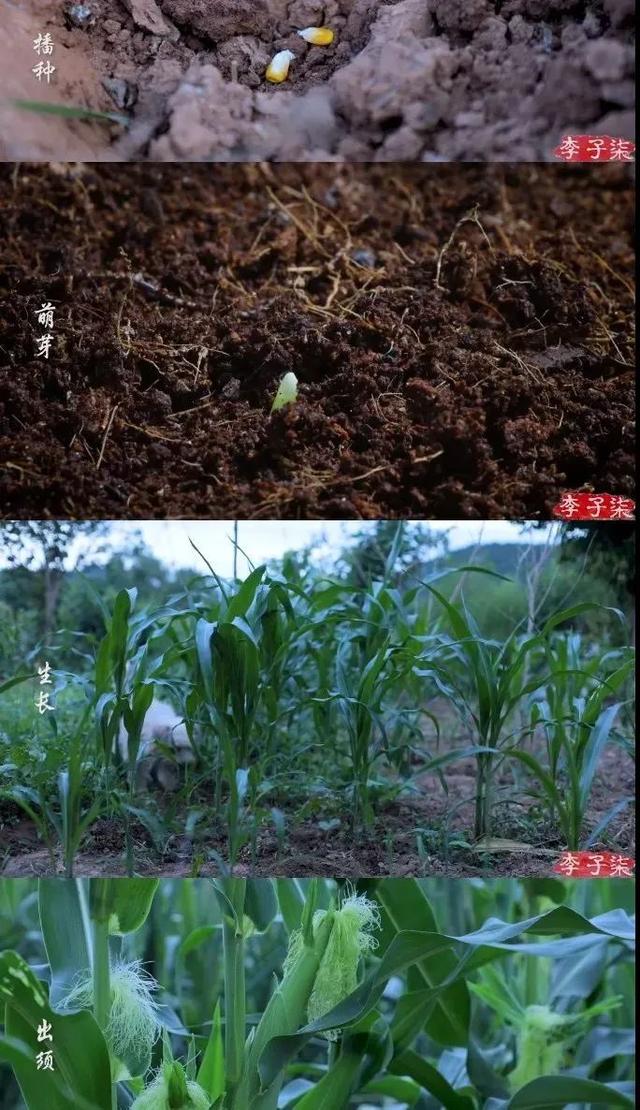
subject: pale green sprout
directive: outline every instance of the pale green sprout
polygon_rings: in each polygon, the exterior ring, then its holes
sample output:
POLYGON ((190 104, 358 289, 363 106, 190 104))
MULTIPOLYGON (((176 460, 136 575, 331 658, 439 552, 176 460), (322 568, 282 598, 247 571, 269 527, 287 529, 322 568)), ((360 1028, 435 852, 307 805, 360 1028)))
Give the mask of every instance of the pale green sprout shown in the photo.
POLYGON ((298 393, 298 380, 296 376, 293 372, 288 372, 282 379, 280 383, 271 408, 271 413, 276 412, 288 405, 296 402, 298 393))

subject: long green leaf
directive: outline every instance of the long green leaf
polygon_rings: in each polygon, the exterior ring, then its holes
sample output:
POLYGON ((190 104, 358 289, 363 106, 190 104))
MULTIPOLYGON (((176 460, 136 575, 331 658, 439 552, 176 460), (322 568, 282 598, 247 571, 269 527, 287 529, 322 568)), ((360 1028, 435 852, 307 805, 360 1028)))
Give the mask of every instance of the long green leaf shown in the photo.
MULTIPOLYGON (((22 1042, 29 1052, 37 1044, 39 1051, 50 1046, 54 1054, 54 1065, 64 1083, 80 1103, 86 1101, 101 1110, 111 1110, 111 1071, 108 1051, 102 1034, 91 1013, 86 1011, 62 1016, 51 1009, 45 988, 38 980, 26 962, 15 952, 7 951, 0 954, 0 996, 5 1002, 5 1027, 7 1035, 22 1042), (38 1031, 44 1021, 51 1027, 52 1042, 38 1043, 38 1031)), ((47 1071, 35 1071, 19 1065, 18 1079, 28 1101, 29 1110, 41 1110, 47 1105, 47 1071)))
POLYGON ((624 1090, 618 1089, 613 1085, 573 1076, 552 1076, 537 1079, 528 1084, 515 1094, 508 1103, 508 1110, 563 1110, 569 1104, 584 1103, 606 1107, 618 1107, 633 1110, 635 1103, 626 1091, 631 1089, 631 1084, 624 1090))

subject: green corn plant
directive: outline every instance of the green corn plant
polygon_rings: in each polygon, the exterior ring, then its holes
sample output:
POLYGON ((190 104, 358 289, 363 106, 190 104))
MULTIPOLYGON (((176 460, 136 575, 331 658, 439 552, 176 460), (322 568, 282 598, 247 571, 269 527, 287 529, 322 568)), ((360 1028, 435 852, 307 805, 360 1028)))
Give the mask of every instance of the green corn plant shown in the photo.
POLYGON ((119 591, 110 614, 100 601, 107 629, 97 649, 90 691, 94 715, 101 743, 99 754, 108 772, 117 748, 115 742, 122 721, 127 734, 129 767, 131 772, 137 759, 142 721, 155 692, 150 677, 158 670, 162 673, 170 661, 180 656, 171 632, 172 625, 183 621, 193 614, 186 607, 179 607, 185 599, 180 597, 152 613, 145 611, 135 612, 137 590, 132 589, 119 591))
POLYGON ((248 771, 246 765, 247 743, 257 687, 257 646, 249 628, 242 622, 216 629, 203 620, 196 628, 197 648, 202 679, 203 700, 219 743, 215 767, 216 812, 221 813, 221 794, 224 781, 228 791, 227 821, 228 829, 229 856, 232 867, 242 843, 243 835, 240 823, 242 801, 246 791, 248 771), (216 666, 214 678, 214 658, 216 666))
POLYGON ((378 1104, 385 1108, 438 1105, 457 1110, 523 1110, 570 1103, 633 1107, 633 962, 632 889, 623 882, 539 880, 460 883, 443 880, 369 880, 359 890, 326 881, 246 880, 233 877, 219 880, 41 880, 0 880, 0 1082, 9 1090, 15 1077, 25 1109, 112 1110, 116 1105, 145 1110, 272 1110, 292 1102, 306 1110, 378 1104), (218 957, 197 980, 186 973, 188 955, 213 943, 218 957), (54 1072, 35 1067, 43 1021, 51 1034, 54 1072))
POLYGON ((72 878, 74 869, 74 863, 81 841, 102 810, 102 799, 98 796, 85 809, 83 805, 85 768, 87 764, 86 753, 85 728, 90 714, 87 708, 81 719, 78 730, 70 745, 68 766, 58 774, 59 816, 54 812, 50 812, 50 819, 56 830, 62 848, 66 878, 72 878))
MULTIPOLYGON (((403 525, 399 524, 379 580, 373 580, 360 588, 348 587, 332 582, 322 600, 323 608, 327 601, 338 603, 331 618, 338 626, 336 631, 337 649, 316 650, 315 654, 323 696, 314 698, 314 705, 337 704, 346 730, 349 756, 350 791, 353 802, 352 825, 355 834, 361 829, 371 830, 374 817, 371 795, 373 767, 382 759, 390 761, 392 751, 385 719, 387 715, 383 707, 387 695, 393 693, 397 701, 410 681, 413 661, 421 649, 413 636, 409 613, 417 594, 417 586, 403 593, 393 583, 395 568, 403 536, 403 525), (335 689, 331 688, 331 672, 335 673, 335 689)), ((411 730, 406 714, 398 713, 395 717, 397 737, 393 746, 402 762, 402 749, 411 730)), ((324 713, 317 722, 326 731, 331 728, 331 721, 324 713)), ((437 727, 437 721, 423 706, 421 712, 432 719, 437 727)))
POLYGON ((345 647, 349 654, 352 646, 348 643, 338 651, 337 668, 337 698, 347 731, 352 776, 353 810, 352 821, 355 834, 361 828, 370 829, 373 822, 373 813, 369 795, 372 769, 386 739, 382 709, 383 699, 388 690, 399 682, 402 674, 399 650, 384 642, 364 666, 354 690, 351 685, 353 671, 344 664, 345 647), (377 727, 379 737, 374 742, 374 731, 377 727))
POLYGON ((484 638, 463 599, 457 604, 451 602, 431 584, 425 584, 444 609, 452 638, 439 638, 428 658, 428 666, 420 669, 419 673, 432 676, 438 687, 471 723, 478 739, 474 832, 477 839, 489 839, 491 834, 494 782, 497 763, 505 758, 515 757, 534 770, 531 754, 522 751, 518 743, 528 731, 526 726, 514 724, 514 714, 545 685, 557 681, 559 675, 551 673, 547 656, 543 655, 545 666, 531 677, 529 665, 558 626, 590 610, 603 608, 585 601, 549 616, 540 632, 522 638, 516 628, 503 644, 484 638))
MULTIPOLYGON (((25 787, 16 786, 0 793, 14 802, 27 814, 34 823, 53 858, 55 854, 55 839, 61 848, 64 865, 65 877, 73 877, 75 859, 82 839, 102 810, 102 798, 96 797, 88 804, 85 799, 85 774, 90 762, 87 738, 87 727, 90 715, 89 707, 85 707, 79 718, 75 731, 68 741, 63 741, 66 762, 56 777, 56 795, 51 795, 41 787, 38 791, 25 787)), ((48 721, 52 737, 58 738, 56 715, 52 714, 48 721)))
POLYGON ((90 692, 95 723, 100 740, 99 755, 105 770, 105 808, 111 813, 114 798, 124 822, 127 874, 133 875, 134 866, 131 816, 141 816, 134 804, 137 778, 136 771, 145 716, 153 700, 156 687, 162 683, 167 665, 180 657, 180 646, 173 631, 173 626, 182 624, 190 615, 183 595, 151 614, 145 611, 135 612, 136 589, 120 591, 115 599, 112 612, 108 613, 100 602, 107 629, 97 649, 90 692), (112 790, 111 768, 113 761, 120 758, 116 740, 121 726, 125 730, 127 745, 128 796, 126 800, 112 790))
POLYGON ((332 577, 303 560, 285 559, 279 568, 253 567, 243 581, 222 579, 207 563, 208 575, 195 574, 160 606, 142 604, 135 590, 121 590, 110 600, 94 599, 103 616, 104 631, 64 635, 75 668, 56 671, 61 684, 53 728, 40 722, 25 695, 30 674, 0 684, 1 791, 11 819, 21 807, 56 861, 56 843, 62 844, 66 875, 73 874, 85 832, 99 815, 124 836, 125 872, 133 877, 139 826, 146 831, 149 850, 161 856, 178 835, 193 843, 193 874, 213 858, 222 874, 246 861, 253 868, 274 825, 283 848, 305 823, 371 836, 378 833, 397 798, 414 805, 423 843, 487 846, 499 806, 535 801, 526 819, 553 822, 568 847, 597 839, 607 825, 592 829, 585 816, 602 753, 614 740, 630 752, 630 650, 609 647, 621 639, 615 630, 600 651, 573 630, 596 606, 586 603, 562 609, 525 635, 518 620, 498 641, 475 618, 479 574, 502 578, 486 568, 464 565, 412 582, 399 567, 400 527, 385 563, 373 560, 377 576, 346 575, 337 567, 332 577), (145 720, 154 699, 168 700, 182 718, 194 756, 168 784, 157 777, 158 765, 179 758, 170 742, 155 741, 147 779, 140 773, 145 720), (454 798, 435 828, 430 827, 429 798, 418 813, 424 776, 433 773, 447 791, 446 765, 471 756, 475 761, 474 797, 454 798), (470 799, 474 807, 473 829, 449 827, 470 799), (466 733, 459 741, 456 717, 462 717, 466 733), (439 582, 454 575, 450 591, 439 582))
MULTIPOLYGON (((541 796, 558 822, 567 848, 577 850, 583 845, 585 818, 597 769, 621 708, 620 702, 607 703, 633 675, 635 661, 629 657, 620 663, 619 652, 612 658, 600 657, 585 670, 580 669, 577 657, 569 660, 566 641, 547 648, 546 654, 549 676, 547 685, 531 708, 531 732, 542 730, 546 743, 546 766, 530 752, 507 748, 505 754, 521 762, 533 776, 539 787, 541 796), (596 669, 607 677, 600 678, 596 673, 596 669)), ((607 812, 589 836, 587 847, 602 834, 611 820, 632 798, 619 801, 607 812)))
POLYGON ((285 767, 290 767, 292 719, 296 716, 293 695, 297 695, 304 707, 308 698, 300 697, 304 676, 302 652, 315 625, 302 590, 281 576, 267 575, 265 567, 258 567, 235 589, 223 582, 210 567, 217 589, 217 598, 199 601, 199 616, 193 633, 194 647, 187 657, 187 667, 196 677, 189 699, 189 711, 206 722, 205 728, 213 739, 214 810, 219 816, 222 812, 223 787, 227 795, 225 818, 229 834, 230 858, 233 863, 248 832, 242 809, 256 810, 257 793, 285 767))
POLYGON ((544 690, 534 694, 543 716, 552 723, 545 735, 549 772, 555 780, 561 768, 562 754, 567 745, 567 730, 571 723, 575 723, 575 746, 578 750, 580 762, 593 730, 605 708, 605 702, 624 685, 633 672, 634 658, 629 650, 593 651, 589 654, 580 634, 570 632, 565 635, 552 635, 541 644, 549 680, 544 690))

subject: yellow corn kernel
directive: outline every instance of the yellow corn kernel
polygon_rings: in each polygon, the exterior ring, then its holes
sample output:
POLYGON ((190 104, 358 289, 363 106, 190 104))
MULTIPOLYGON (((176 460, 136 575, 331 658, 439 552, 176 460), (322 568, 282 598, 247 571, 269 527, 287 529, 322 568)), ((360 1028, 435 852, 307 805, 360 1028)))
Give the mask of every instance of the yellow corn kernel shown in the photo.
POLYGON ((327 27, 309 28, 299 31, 298 34, 310 44, 318 46, 327 46, 333 43, 335 36, 333 30, 327 27))
POLYGON ((292 51, 284 50, 275 55, 266 71, 266 79, 274 83, 281 83, 287 80, 291 63, 295 59, 295 55, 292 51))

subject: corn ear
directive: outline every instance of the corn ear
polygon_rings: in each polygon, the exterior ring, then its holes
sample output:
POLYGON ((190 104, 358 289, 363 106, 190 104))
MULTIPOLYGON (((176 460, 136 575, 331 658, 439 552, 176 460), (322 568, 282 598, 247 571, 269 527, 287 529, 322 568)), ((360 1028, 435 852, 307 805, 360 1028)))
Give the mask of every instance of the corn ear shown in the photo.
POLYGON ((251 1041, 247 1046, 247 1065, 243 1079, 243 1090, 255 1095, 260 1087, 258 1068, 260 1057, 267 1043, 274 1037, 293 1034, 305 1024, 309 1002, 321 961, 327 947, 334 922, 334 911, 327 911, 313 933, 312 943, 306 943, 304 929, 292 935, 283 978, 272 995, 251 1041))
POLYGON ((186 1078, 184 1069, 180 1063, 175 1061, 164 1065, 153 1081, 133 1102, 130 1110, 209 1110, 211 1103, 209 1096, 199 1084, 186 1078))
POLYGON ((564 1042, 567 1019, 562 1015, 553 1013, 547 1006, 527 1006, 518 1037, 518 1064, 510 1076, 511 1089, 515 1091, 534 1079, 549 1074, 553 1075, 562 1069, 566 1050, 564 1042))
MULTIPOLYGON (((150 1066, 153 1046, 159 1034, 158 1008, 154 998, 157 983, 144 969, 139 961, 128 962, 120 961, 110 969, 108 1014, 103 1032, 112 1057, 114 1076, 118 1079, 144 1073, 150 1066)), ((95 984, 90 973, 80 976, 60 1002, 60 1010, 74 1012, 81 1009, 90 1009, 95 1003, 95 984)))
MULTIPOLYGON (((380 916, 376 905, 364 896, 352 895, 344 901, 340 909, 335 912, 333 928, 320 965, 309 1001, 307 1014, 309 1022, 313 1022, 328 1013, 356 989, 358 980, 358 969, 361 956, 375 948, 378 944, 371 931, 380 926, 380 916)), ((339 1030, 326 1031, 325 1037, 330 1040, 337 1040, 339 1030)), ((324 916, 324 911, 318 911, 316 918, 318 928, 324 916)))
POLYGON ((531 1005, 526 1008, 518 1034, 517 1065, 508 1078, 514 1092, 536 1079, 559 1072, 565 1066, 570 1042, 582 1025, 593 1017, 617 1008, 622 1000, 621 996, 615 996, 574 1014, 558 1014, 546 1005, 531 1005))

